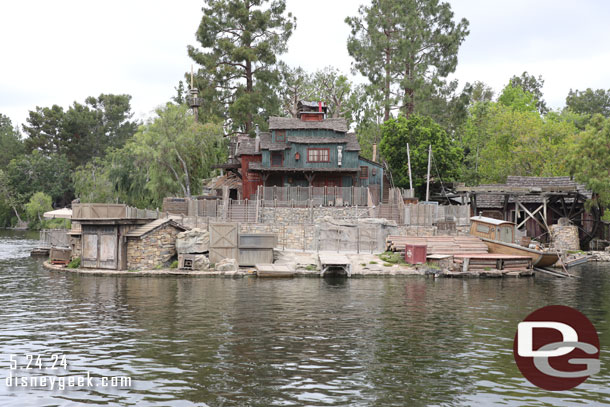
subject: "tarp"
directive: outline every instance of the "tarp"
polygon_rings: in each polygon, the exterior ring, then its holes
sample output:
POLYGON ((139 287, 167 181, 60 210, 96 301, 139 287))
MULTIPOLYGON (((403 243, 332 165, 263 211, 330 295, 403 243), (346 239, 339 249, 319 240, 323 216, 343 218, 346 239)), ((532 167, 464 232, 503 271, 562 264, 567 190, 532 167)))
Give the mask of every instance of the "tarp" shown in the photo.
POLYGON ((60 218, 67 219, 71 219, 72 215, 72 210, 67 208, 61 208, 63 209, 59 209, 46 212, 43 215, 43 217, 49 219, 60 218))

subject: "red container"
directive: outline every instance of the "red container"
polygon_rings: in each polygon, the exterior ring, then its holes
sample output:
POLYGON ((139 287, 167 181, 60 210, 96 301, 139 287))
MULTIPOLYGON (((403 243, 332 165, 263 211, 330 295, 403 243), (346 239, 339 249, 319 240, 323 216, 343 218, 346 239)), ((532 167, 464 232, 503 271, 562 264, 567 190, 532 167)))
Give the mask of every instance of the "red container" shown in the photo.
POLYGON ((427 245, 421 245, 407 244, 405 251, 405 262, 411 264, 421 264, 426 263, 427 255, 427 245))

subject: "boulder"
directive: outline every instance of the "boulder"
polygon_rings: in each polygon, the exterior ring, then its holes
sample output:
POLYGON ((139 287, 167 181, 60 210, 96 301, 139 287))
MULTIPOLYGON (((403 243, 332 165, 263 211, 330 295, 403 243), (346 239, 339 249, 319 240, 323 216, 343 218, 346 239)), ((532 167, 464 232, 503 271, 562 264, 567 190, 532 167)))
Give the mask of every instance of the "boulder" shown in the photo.
POLYGON ((210 262, 208 257, 203 254, 178 254, 178 261, 181 269, 202 271, 200 270, 208 270, 210 266, 210 262), (185 260, 190 263, 190 267, 185 267, 185 260))
POLYGON ((209 251, 209 231, 195 228, 178 234, 175 243, 178 254, 187 254, 204 253, 209 251))
POLYGON ((218 271, 237 271, 238 268, 236 259, 231 259, 225 258, 216 264, 215 269, 218 271))

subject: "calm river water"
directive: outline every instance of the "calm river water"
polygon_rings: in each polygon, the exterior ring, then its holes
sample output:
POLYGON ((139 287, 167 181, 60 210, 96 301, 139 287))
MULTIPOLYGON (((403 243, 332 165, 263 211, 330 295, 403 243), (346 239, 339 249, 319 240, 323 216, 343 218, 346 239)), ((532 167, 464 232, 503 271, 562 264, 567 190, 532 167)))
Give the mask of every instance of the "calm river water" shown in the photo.
POLYGON ((0 405, 23 406, 121 405, 126 406, 466 406, 478 405, 539 406, 610 405, 610 267, 591 264, 577 271, 582 278, 569 281, 543 277, 516 279, 436 279, 419 277, 324 280, 312 278, 274 280, 207 278, 96 277, 45 271, 38 260, 28 257, 36 235, 0 230, 0 405), (549 304, 563 304, 577 308, 590 318, 600 333, 602 371, 570 392, 548 392, 533 387, 520 375, 512 355, 512 343, 518 321, 537 308, 549 304), (6 379, 11 373, 11 354, 18 364, 13 376, 58 376, 65 381, 65 389, 7 387, 6 379), (68 388, 68 376, 87 376, 94 378, 131 377, 131 387, 82 387, 68 388), (66 355, 67 369, 50 370, 52 354, 66 355), (33 370, 24 369, 28 355, 34 355, 33 370), (41 356, 42 370, 35 366, 37 356, 41 356))

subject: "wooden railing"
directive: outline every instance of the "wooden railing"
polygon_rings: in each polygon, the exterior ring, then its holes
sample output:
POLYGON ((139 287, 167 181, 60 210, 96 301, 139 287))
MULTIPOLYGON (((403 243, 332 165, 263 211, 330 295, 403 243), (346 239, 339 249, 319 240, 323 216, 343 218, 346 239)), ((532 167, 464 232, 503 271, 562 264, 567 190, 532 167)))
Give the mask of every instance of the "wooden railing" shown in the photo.
POLYGON ((310 200, 314 206, 367 206, 369 202, 369 192, 367 187, 276 187, 266 187, 260 186, 257 191, 257 197, 264 201, 294 202, 295 206, 307 206, 310 200))

